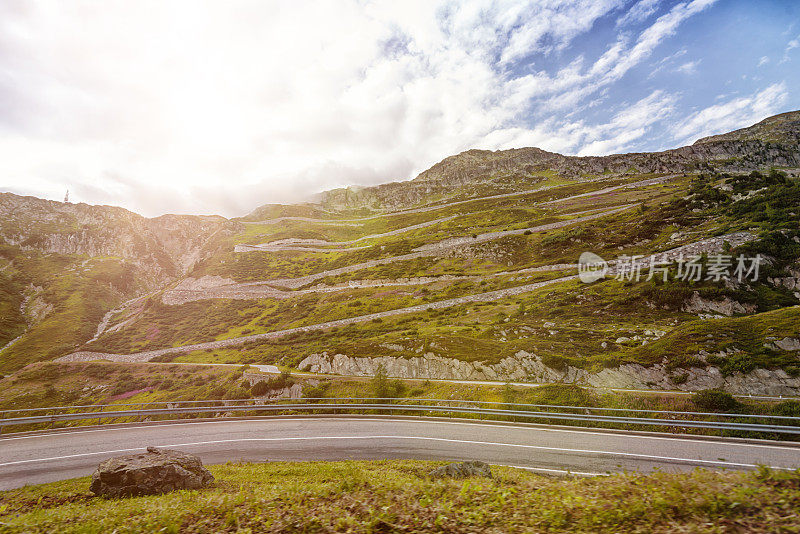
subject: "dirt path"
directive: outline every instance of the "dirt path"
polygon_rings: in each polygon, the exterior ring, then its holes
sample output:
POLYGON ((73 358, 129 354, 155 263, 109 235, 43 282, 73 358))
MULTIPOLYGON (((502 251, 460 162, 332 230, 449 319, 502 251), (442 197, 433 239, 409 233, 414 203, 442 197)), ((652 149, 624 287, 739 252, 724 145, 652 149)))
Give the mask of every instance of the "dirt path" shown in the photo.
POLYGON ((295 278, 283 278, 266 280, 262 283, 289 289, 297 289, 321 279, 397 262, 439 255, 446 251, 460 246, 471 245, 511 235, 521 235, 527 232, 541 232, 568 226, 614 214, 629 209, 636 205, 632 204, 618 208, 568 220, 527 228, 481 234, 475 238, 465 237, 448 239, 438 243, 423 246, 411 253, 368 261, 295 278))
MULTIPOLYGON (((419 213, 445 208, 466 203, 503 198, 535 193, 564 186, 570 184, 559 184, 561 185, 544 186, 538 188, 474 198, 442 204, 383 213, 361 218, 351 219, 319 219, 304 217, 285 216, 261 221, 239 221, 245 224, 274 224, 286 221, 299 221, 325 224, 358 226, 360 222, 383 217, 419 213)), ((668 180, 678 175, 668 175, 607 188, 601 191, 605 193, 621 188, 630 188, 653 184, 668 180)), ((600 190, 545 202, 543 204, 566 201, 571 199, 600 194, 600 190)), ((574 182, 575 184, 590 183, 615 179, 614 177, 602 177, 574 182)))
POLYGON ((234 252, 241 252, 253 250, 268 251, 295 250, 325 252, 332 251, 347 251, 368 248, 367 246, 348 248, 341 248, 341 247, 354 244, 366 240, 392 236, 427 227, 454 219, 457 216, 453 215, 417 224, 386 232, 364 236, 350 241, 331 242, 323 240, 313 239, 290 238, 257 245, 237 245, 234 252), (319 248, 321 247, 331 247, 329 248, 319 248))
MULTIPOLYGON (((168 354, 179 354, 198 350, 217 349, 235 346, 251 341, 275 339, 297 333, 323 330, 404 314, 426 311, 430 309, 442 309, 475 302, 489 302, 530 292, 545 286, 579 278, 576 274, 539 282, 434 302, 333 321, 289 329, 222 340, 143 352, 128 355, 110 354, 91 352, 78 352, 56 359, 56 361, 90 361, 100 359, 125 362, 148 361, 156 357, 168 354)), ((738 246, 757 237, 744 231, 710 238, 671 249, 656 256, 663 261, 675 261, 680 255, 710 253, 721 251, 727 241, 733 246, 738 246)), ((519 273, 529 272, 562 266, 544 266, 517 271, 519 273)), ((647 265, 647 259, 638 262, 644 269, 647 265)), ((570 264, 563 264, 564 268, 575 267, 570 264)), ((611 274, 615 273, 612 266, 611 274)), ((612 265, 618 262, 610 261, 612 265)))
POLYGON ((54 361, 64 362, 87 361, 102 359, 118 362, 134 362, 147 361, 160 356, 171 354, 182 354, 198 350, 219 349, 237 346, 247 342, 276 339, 298 333, 318 331, 381 319, 393 316, 426 311, 432 309, 442 309, 475 302, 489 302, 530 292, 549 285, 577 279, 577 274, 551 280, 460 297, 402 308, 300 327, 221 340, 123 355, 94 352, 78 352, 58 358, 54 361))
POLYGON ((465 281, 482 281, 497 277, 539 272, 560 271, 577 268, 577 264, 556 264, 511 271, 502 271, 485 275, 451 275, 411 277, 395 279, 366 279, 354 280, 334 285, 321 284, 307 289, 289 290, 276 289, 265 282, 237 283, 231 280, 217 277, 205 277, 200 279, 192 279, 164 292, 162 302, 167 305, 179 305, 195 301, 211 299, 233 299, 246 300, 264 298, 289 299, 305 294, 328 293, 368 288, 414 286, 465 281))
MULTIPOLYGON (((323 246, 340 246, 354 244, 361 241, 374 238, 386 237, 429 226, 455 218, 454 215, 387 232, 365 236, 350 241, 336 242, 308 239, 285 239, 258 245, 236 245, 235 252, 264 251, 277 251, 294 250, 324 252, 331 250, 343 251, 363 249, 367 247, 360 247, 344 249, 308 247, 312 245, 323 246)), ((360 219, 337 221, 299 217, 282 217, 259 222, 248 222, 244 224, 272 224, 287 220, 325 223, 330 224, 350 224, 354 221, 364 221, 386 216, 411 213, 417 213, 475 201, 509 197, 542 191, 561 186, 548 186, 542 188, 478 198, 412 210, 393 212, 360 219)), ((678 175, 661 176, 627 184, 623 184, 589 192, 537 203, 535 205, 547 205, 582 198, 606 194, 623 188, 634 188, 661 183, 673 178, 678 175)), ((596 179, 580 183, 590 183, 596 179)))

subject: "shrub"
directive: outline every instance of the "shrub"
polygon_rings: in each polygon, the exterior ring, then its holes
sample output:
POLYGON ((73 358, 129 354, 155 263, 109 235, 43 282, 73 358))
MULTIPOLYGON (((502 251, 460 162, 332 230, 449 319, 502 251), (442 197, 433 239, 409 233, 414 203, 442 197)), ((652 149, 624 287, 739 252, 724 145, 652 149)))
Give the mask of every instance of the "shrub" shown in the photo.
POLYGON ((566 360, 562 357, 556 355, 548 354, 544 354, 541 358, 544 365, 551 368, 562 372, 567 370, 568 364, 566 360))
POLYGON ((724 376, 728 376, 737 372, 745 374, 755 369, 756 365, 751 356, 745 353, 738 353, 725 360, 720 369, 724 376))
POLYGON ((329 381, 324 381, 315 386, 309 385, 304 385, 302 392, 304 397, 309 398, 320 398, 324 397, 327 390, 331 384, 329 381))
POLYGON ((255 396, 262 396, 266 394, 270 389, 268 381, 261 381, 254 383, 251 389, 251 393, 255 396))
POLYGON ((800 401, 788 400, 790 401, 783 401, 775 405, 772 409, 772 413, 779 416, 800 417, 800 401))
POLYGON ((739 402, 728 392, 718 389, 709 389, 697 392, 693 397, 694 403, 700 408, 704 410, 717 411, 733 411, 739 407, 739 402))
POLYGON ((407 388, 401 381, 397 379, 389 381, 384 365, 380 363, 372 380, 373 393, 375 398, 385 400, 404 396, 407 388))
POLYGON ((229 400, 240 399, 246 399, 252 397, 249 391, 244 389, 240 387, 236 387, 227 391, 223 397, 223 399, 229 400))
POLYGON ((269 389, 282 389, 286 387, 291 387, 295 382, 294 378, 288 373, 290 372, 283 370, 279 376, 268 379, 268 383, 269 389))

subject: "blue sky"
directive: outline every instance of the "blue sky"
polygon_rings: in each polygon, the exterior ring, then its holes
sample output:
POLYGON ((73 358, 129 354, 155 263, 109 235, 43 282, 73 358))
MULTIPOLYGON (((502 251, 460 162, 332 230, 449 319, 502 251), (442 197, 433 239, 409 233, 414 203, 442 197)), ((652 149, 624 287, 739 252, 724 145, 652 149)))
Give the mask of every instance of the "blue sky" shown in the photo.
POLYGON ((747 126, 773 114, 800 108, 800 2, 793 0, 591 0, 475 1, 415 0, 376 2, 356 0, 255 1, 146 0, 140 1, 0 0, 0 190, 61 200, 67 187, 74 201, 120 205, 149 216, 170 212, 240 215, 263 203, 300 201, 319 191, 347 185, 368 185, 411 178, 443 158, 470 148, 503 149, 530 145, 575 156, 658 150, 689 144, 700 137, 747 126))

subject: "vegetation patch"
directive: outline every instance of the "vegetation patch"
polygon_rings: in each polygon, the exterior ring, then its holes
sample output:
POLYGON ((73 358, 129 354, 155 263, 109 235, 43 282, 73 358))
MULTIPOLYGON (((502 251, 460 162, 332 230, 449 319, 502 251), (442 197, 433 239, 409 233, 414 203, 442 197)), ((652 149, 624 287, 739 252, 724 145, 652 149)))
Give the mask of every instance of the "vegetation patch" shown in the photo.
POLYGON ((120 499, 91 498, 87 493, 88 477, 0 493, 0 517, 6 532, 345 532, 520 532, 543 531, 578 532, 709 532, 732 531, 762 532, 791 531, 797 524, 797 510, 800 505, 800 473, 766 470, 720 473, 700 470, 683 474, 657 473, 646 475, 631 473, 591 478, 549 478, 518 469, 492 466, 493 478, 472 478, 465 480, 433 479, 427 474, 444 463, 407 460, 246 464, 232 463, 209 467, 217 482, 212 487, 193 491, 182 490, 163 495, 120 499))

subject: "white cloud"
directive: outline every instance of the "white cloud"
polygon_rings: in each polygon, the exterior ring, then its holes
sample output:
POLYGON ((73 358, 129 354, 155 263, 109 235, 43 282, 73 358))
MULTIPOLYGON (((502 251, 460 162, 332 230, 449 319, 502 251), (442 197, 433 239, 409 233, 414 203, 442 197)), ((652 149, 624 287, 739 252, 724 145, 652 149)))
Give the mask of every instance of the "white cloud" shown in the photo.
POLYGON ((546 150, 565 153, 576 153, 580 155, 599 155, 624 151, 647 134, 655 124, 670 116, 673 112, 677 96, 658 90, 631 105, 626 104, 607 122, 593 125, 587 124, 583 121, 566 121, 550 119, 541 123, 530 129, 515 127, 495 130, 478 144, 478 148, 495 149, 505 149, 526 146, 536 146, 546 150))
POLYGON ((617 21, 617 26, 625 26, 641 22, 645 20, 655 13, 659 5, 661 0, 639 0, 621 17, 617 21))
POLYGON ((780 63, 784 63, 790 61, 790 52, 795 49, 800 47, 800 36, 798 36, 788 42, 785 48, 783 56, 780 63))
POLYGON ((781 82, 772 85, 748 97, 742 97, 731 99, 723 103, 709 106, 690 115, 674 127, 672 131, 674 138, 682 143, 687 144, 696 140, 700 137, 717 134, 752 125, 777 112, 788 97, 788 91, 785 83, 781 82))
POLYGON ((690 61, 683 64, 676 68, 676 71, 685 74, 693 74, 695 73, 700 62, 699 59, 695 61, 690 61))
POLYGON ((757 66, 760 67, 768 63, 769 63, 770 59, 768 56, 762 56, 759 60, 757 66))
MULTIPOLYGON (((536 83, 531 83, 531 96, 542 98, 549 109, 567 109, 575 106, 577 102, 618 81, 633 68, 648 58, 660 43, 675 34, 679 25, 687 19, 713 5, 718 0, 694 0, 690 2, 678 4, 640 33, 636 39, 631 42, 623 35, 601 55, 592 65, 585 67, 583 57, 578 58, 559 70, 553 77, 543 72, 531 76, 536 83)), ((683 51, 671 56, 678 57, 683 51)))
MULTIPOLYGON (((477 145, 492 148, 531 145, 570 152, 592 153, 622 149, 638 138, 673 105, 674 97, 658 91, 600 125, 553 120, 554 113, 599 105, 608 86, 646 58, 689 17, 715 2, 699 0, 676 5, 633 39, 623 34, 591 65, 579 57, 551 74, 534 64, 528 74, 514 71, 515 62, 532 53, 554 58, 600 19, 622 6, 624 0, 438 1, 366 2, 359 0, 300 2, 241 0, 230 2, 108 0, 102 3, 77 1, 6 3, 0 7, 0 188, 59 199, 69 186, 75 200, 120 204, 149 215, 171 212, 241 214, 262 203, 303 199, 317 191, 353 183, 370 184, 411 177, 446 156, 477 145), (532 107, 550 115, 532 127, 525 123, 532 107)), ((644 14, 656 2, 642 2, 632 9, 644 14)))

